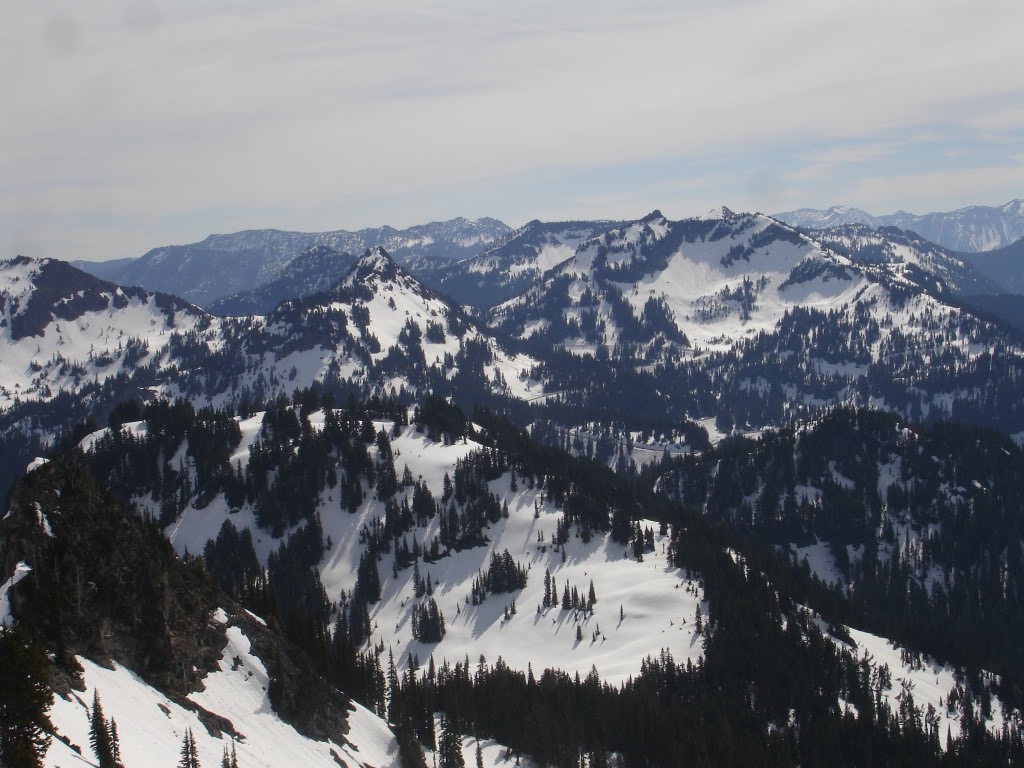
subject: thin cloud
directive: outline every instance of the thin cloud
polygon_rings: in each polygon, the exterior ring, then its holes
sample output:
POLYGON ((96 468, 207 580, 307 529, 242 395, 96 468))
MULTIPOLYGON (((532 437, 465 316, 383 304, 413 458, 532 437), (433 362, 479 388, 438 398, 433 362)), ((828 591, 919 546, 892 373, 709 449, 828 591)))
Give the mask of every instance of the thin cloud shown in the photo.
POLYGON ((860 145, 837 146, 803 155, 804 166, 786 176, 791 179, 804 181, 821 179, 832 173, 838 166, 854 165, 870 162, 875 162, 896 152, 898 147, 892 143, 869 143, 860 145))
MULTIPOLYGON (((851 13, 849 8, 804 0, 763 3, 501 4, 435 3, 428 14, 406 0, 379 7, 359 3, 186 3, 146 7, 129 15, 122 0, 96 0, 85 15, 75 3, 60 6, 76 25, 73 56, 54 54, 51 4, 17 3, 0 32, 0 63, 6 72, 30 72, 0 82, 0 145, 17 151, 0 153, 0 177, 18 182, 0 189, 0 209, 20 214, 0 220, 0 249, 28 236, 48 255, 62 256, 46 233, 82 216, 91 229, 107 209, 163 232, 160 221, 206 210, 277 211, 276 215, 230 217, 255 225, 310 230, 465 215, 485 202, 498 217, 543 217, 565 203, 529 209, 544 191, 524 178, 607 170, 601 193, 614 194, 620 167, 761 154, 772 162, 723 169, 718 185, 708 184, 709 205, 749 194, 746 188, 725 189, 725 179, 750 179, 758 166, 797 167, 802 180, 824 182, 844 156, 807 157, 807 146, 883 147, 893 136, 923 131, 981 99, 1024 99, 1018 31, 1024 24, 1024 5, 943 7, 919 0, 894 5, 868 0, 851 13), (44 193, 26 195, 20 184, 42 187, 44 193), (940 40, 956 40, 957 57, 940 40)), ((80 256, 130 255, 150 246, 135 227, 80 243, 80 256)), ((177 241, 201 238, 206 232, 181 229, 177 241)), ((564 198, 581 198, 593 185, 592 178, 564 198)), ((824 186, 815 192, 835 200, 837 188, 824 186)))
POLYGON ((858 201, 870 200, 873 210, 886 211, 907 207, 906 200, 915 200, 914 211, 919 212, 954 209, 965 199, 977 204, 998 204, 1022 195, 1021 181, 1024 177, 1024 163, 1015 164, 963 168, 916 174, 878 176, 862 179, 844 193, 844 199, 858 201))

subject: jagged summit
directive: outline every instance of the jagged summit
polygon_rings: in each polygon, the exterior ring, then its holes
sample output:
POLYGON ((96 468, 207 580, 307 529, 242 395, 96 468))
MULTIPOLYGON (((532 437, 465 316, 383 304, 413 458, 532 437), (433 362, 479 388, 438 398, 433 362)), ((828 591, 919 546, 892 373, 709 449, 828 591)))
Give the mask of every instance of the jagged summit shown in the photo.
POLYGON ((733 210, 724 205, 713 208, 703 215, 696 217, 696 220, 703 221, 712 221, 725 220, 733 217, 736 215, 733 210))
POLYGON ((340 283, 341 288, 364 287, 377 291, 380 288, 373 283, 390 283, 405 277, 405 282, 411 286, 414 282, 417 289, 421 288, 418 282, 407 272, 399 266, 383 246, 375 246, 367 249, 340 283))

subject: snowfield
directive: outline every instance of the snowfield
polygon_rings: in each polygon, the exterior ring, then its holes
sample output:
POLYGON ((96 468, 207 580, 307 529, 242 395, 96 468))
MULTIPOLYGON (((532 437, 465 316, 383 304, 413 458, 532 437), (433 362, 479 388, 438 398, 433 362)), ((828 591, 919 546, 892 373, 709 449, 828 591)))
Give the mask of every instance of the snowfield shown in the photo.
MULTIPOLYGON (((295 765, 337 768, 340 759, 350 766, 399 766, 397 744, 385 722, 356 703, 349 715, 350 733, 331 742, 319 742, 306 738, 278 718, 271 709, 267 694, 267 673, 261 660, 250 653, 249 641, 239 627, 228 626, 225 633, 227 641, 218 670, 205 677, 203 690, 188 697, 204 708, 229 720, 240 737, 233 741, 240 765, 256 768, 278 768, 295 765)), ((123 666, 108 669, 79 656, 83 668, 86 691, 66 698, 56 697, 50 715, 60 734, 83 753, 54 738, 44 761, 47 767, 58 768, 95 764, 89 745, 89 718, 94 690, 98 692, 106 716, 117 721, 124 763, 130 766, 175 766, 186 729, 193 730, 201 765, 219 766, 225 746, 232 746, 230 735, 209 733, 196 714, 159 693, 123 666)))
MULTIPOLYGON (((527 488, 521 479, 513 492, 510 474, 490 483, 491 491, 509 508, 509 516, 488 528, 489 546, 454 552, 434 563, 420 562, 420 575, 432 577, 434 597, 444 615, 448 632, 440 644, 424 644, 412 639, 411 616, 414 601, 411 567, 393 574, 389 555, 377 565, 382 584, 382 600, 371 607, 372 643, 383 642, 403 666, 413 654, 424 664, 432 654, 436 663, 478 659, 481 654, 492 664, 499 656, 514 670, 555 668, 585 676, 594 666, 603 680, 616 684, 639 671, 640 661, 667 648, 679 662, 697 658, 703 649, 692 624, 699 603, 706 616, 708 606, 697 597, 695 584, 666 562, 666 538, 657 534, 658 522, 641 522, 655 531, 656 550, 638 563, 606 534, 594 536, 588 543, 571 536, 563 559, 550 543, 561 513, 539 490, 527 488), (513 593, 489 595, 483 603, 474 607, 469 601, 472 583, 491 554, 507 551, 528 571, 527 588, 513 593), (598 600, 592 617, 555 607, 537 611, 542 602, 545 569, 556 580, 559 598, 566 583, 586 596, 592 580, 598 600), (514 598, 517 613, 505 621, 504 614, 514 598), (584 640, 575 639, 578 625, 584 640)), ((319 508, 324 535, 333 545, 320 563, 321 578, 331 600, 353 589, 360 555, 359 530, 377 516, 384 518, 384 504, 369 494, 355 514, 341 509, 337 497, 326 491, 319 508)), ((222 496, 201 510, 190 507, 165 531, 179 554, 200 553, 228 518, 238 528, 250 527, 256 552, 263 562, 281 543, 256 526, 253 511, 248 505, 232 514, 222 496)), ((407 464, 415 479, 423 479, 436 499, 442 496, 444 474, 453 475, 455 462, 482 446, 472 441, 443 445, 409 427, 391 441, 396 468, 401 477, 407 464)), ((431 541, 440 528, 436 519, 413 533, 422 543, 431 541)), ((243 422, 243 440, 252 440, 259 415, 243 422)), ((375 427, 394 431, 393 423, 377 421, 375 427)), ((394 499, 400 502, 412 489, 402 489, 394 499)), ((313 414, 314 428, 324 420, 313 414)), ((247 456, 235 453, 245 466, 247 456)), ((144 507, 152 500, 138 499, 144 507)))

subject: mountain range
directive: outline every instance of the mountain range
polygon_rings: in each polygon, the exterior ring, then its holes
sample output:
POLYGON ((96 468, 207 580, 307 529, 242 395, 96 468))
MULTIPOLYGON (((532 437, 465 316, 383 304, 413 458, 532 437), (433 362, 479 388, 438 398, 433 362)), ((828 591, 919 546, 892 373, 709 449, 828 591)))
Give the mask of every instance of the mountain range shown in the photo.
MULTIPOLYGON (((204 764, 218 762, 225 747, 247 765, 502 765, 849 764, 947 765, 1024 760, 1022 632, 1024 495, 1019 472, 1024 421, 1024 340, 984 304, 1007 287, 1015 250, 993 251, 989 269, 908 229, 855 223, 797 228, 771 217, 722 209, 673 222, 657 210, 635 221, 532 222, 466 247, 472 255, 407 250, 401 260, 380 244, 307 243, 241 232, 223 265, 277 252, 281 260, 254 283, 202 308, 185 300, 100 279, 63 262, 20 257, 0 263, 0 492, 12 500, 0 527, 0 623, 16 623, 55 693, 47 766, 89 758, 98 701, 118 726, 125 765, 170 765, 191 729, 204 764)), ((167 257, 194 272, 201 249, 167 257)))
POLYGON ((850 224, 863 224, 873 228, 890 227, 912 231, 924 238, 953 251, 976 253, 990 251, 1004 247, 1024 237, 1024 200, 1016 199, 999 206, 970 206, 949 212, 939 212, 920 215, 899 211, 890 215, 874 216, 857 208, 834 206, 827 209, 812 209, 806 208, 775 214, 774 218, 792 225, 807 229, 817 229, 850 224))
POLYGON ((401 263, 411 263, 423 257, 446 260, 475 255, 487 244, 505 235, 510 228, 495 219, 483 218, 475 220, 457 218, 398 230, 388 226, 354 231, 341 230, 313 233, 290 232, 277 230, 249 230, 232 234, 212 235, 197 243, 154 248, 141 257, 101 262, 75 262, 76 266, 97 276, 124 285, 134 285, 175 294, 201 306, 206 306, 219 299, 258 287, 276 278, 282 268, 305 251, 320 246, 342 253, 359 254, 371 247, 384 247, 401 263))

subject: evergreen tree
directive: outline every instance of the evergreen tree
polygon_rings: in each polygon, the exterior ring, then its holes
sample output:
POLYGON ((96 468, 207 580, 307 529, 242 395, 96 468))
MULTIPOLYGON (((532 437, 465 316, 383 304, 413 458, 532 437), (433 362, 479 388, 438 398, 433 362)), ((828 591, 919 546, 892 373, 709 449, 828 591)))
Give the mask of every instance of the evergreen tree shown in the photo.
POLYGON ((53 694, 47 682, 47 659, 44 650, 31 640, 30 636, 18 626, 8 627, 0 625, 0 764, 33 768, 41 765, 43 756, 49 745, 53 728, 46 712, 53 701, 53 694))
POLYGON ((180 753, 180 759, 178 764, 178 768, 200 768, 197 751, 193 734, 190 728, 185 733, 180 753))
POLYGON ((221 768, 238 768, 237 756, 234 741, 232 741, 230 751, 226 744, 223 749, 221 768))
POLYGON ((98 693, 98 690, 94 689, 94 697, 90 721, 90 744, 100 768, 116 768, 110 726, 106 720, 98 693))
POLYGON ((118 731, 115 719, 111 718, 109 722, 109 737, 111 748, 111 752, 114 766, 118 768, 122 768, 123 764, 121 760, 121 756, 118 731))
POLYGON ((442 717, 440 742, 438 746, 438 768, 465 768, 465 763, 462 751, 462 740, 461 735, 456 728, 450 717, 442 717))

